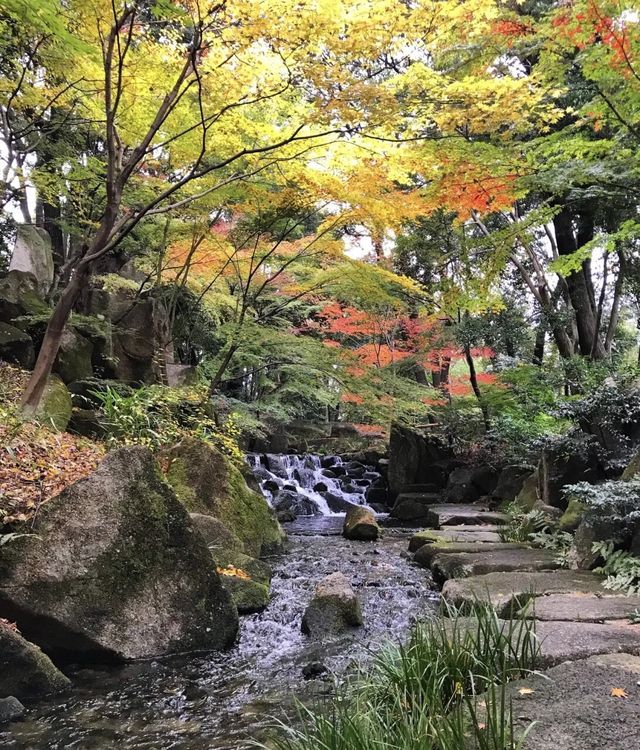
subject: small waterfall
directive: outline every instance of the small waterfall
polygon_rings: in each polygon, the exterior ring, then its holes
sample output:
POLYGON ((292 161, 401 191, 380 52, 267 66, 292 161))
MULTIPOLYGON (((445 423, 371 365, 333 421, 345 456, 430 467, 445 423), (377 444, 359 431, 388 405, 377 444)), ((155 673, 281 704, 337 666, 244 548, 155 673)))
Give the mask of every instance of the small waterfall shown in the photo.
POLYGON ((258 481, 265 496, 270 504, 284 520, 292 520, 299 516, 344 514, 351 505, 366 505, 366 497, 370 488, 382 486, 385 481, 375 467, 356 461, 345 461, 339 456, 320 456, 312 454, 247 454, 246 459, 258 481))

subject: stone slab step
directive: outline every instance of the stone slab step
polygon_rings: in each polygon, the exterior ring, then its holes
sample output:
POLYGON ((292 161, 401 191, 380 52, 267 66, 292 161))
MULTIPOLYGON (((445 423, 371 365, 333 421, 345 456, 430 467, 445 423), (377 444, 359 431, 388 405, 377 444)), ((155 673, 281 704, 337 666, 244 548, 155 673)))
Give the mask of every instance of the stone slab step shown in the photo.
POLYGON ((495 572, 462 579, 451 579, 446 582, 442 590, 442 600, 465 611, 471 611, 476 603, 491 603, 500 616, 509 616, 514 609, 524 606, 529 599, 549 594, 561 594, 578 593, 605 596, 612 593, 602 587, 603 577, 591 572, 583 571, 558 570, 537 572, 495 572))
POLYGON ((593 656, 589 658, 560 664, 539 675, 534 675, 507 685, 507 704, 511 705, 516 737, 520 738, 525 735, 522 746, 523 750, 629 750, 640 746, 640 722, 639 699, 640 659, 633 652, 593 656), (621 688, 628 697, 615 697, 611 695, 612 688, 621 688))
POLYGON ((434 581, 440 585, 450 579, 458 579, 500 572, 518 572, 551 571, 560 568, 556 554, 548 550, 534 549, 519 549, 497 549, 490 551, 454 553, 444 552, 434 557, 431 562, 431 568, 434 581))
POLYGON ((424 545, 444 542, 459 543, 500 543, 502 540, 498 531, 500 527, 496 525, 479 525, 477 526, 447 526, 441 529, 431 529, 420 531, 412 536, 409 543, 409 551, 414 552, 424 545))
POLYGON ((603 622, 618 620, 627 620, 636 610, 640 612, 640 596, 633 596, 615 595, 611 591, 612 595, 604 596, 582 593, 560 594, 551 594, 537 598, 531 607, 526 608, 520 613, 529 618, 546 621, 603 622))
POLYGON ((403 485, 400 491, 400 494, 412 494, 416 493, 425 494, 437 494, 442 492, 442 488, 438 487, 438 485, 429 483, 423 484, 411 484, 403 485))
POLYGON ((501 542, 497 543, 457 542, 437 542, 435 543, 422 545, 416 552, 414 556, 414 561, 422 567, 431 568, 433 562, 435 557, 445 554, 452 554, 457 555, 461 554, 494 552, 508 550, 520 550, 527 549, 527 545, 516 543, 507 543, 501 542))
POLYGON ((480 525, 485 524, 498 525, 507 523, 510 519, 507 514, 496 512, 491 512, 486 505, 476 504, 436 504, 428 507, 425 516, 425 525, 435 528, 440 528, 444 526, 461 525, 480 525))
POLYGON ((425 493, 419 492, 411 492, 413 493, 403 492, 397 496, 395 506, 406 503, 416 503, 420 505, 429 506, 441 503, 442 497, 440 493, 434 492, 429 492, 425 493))

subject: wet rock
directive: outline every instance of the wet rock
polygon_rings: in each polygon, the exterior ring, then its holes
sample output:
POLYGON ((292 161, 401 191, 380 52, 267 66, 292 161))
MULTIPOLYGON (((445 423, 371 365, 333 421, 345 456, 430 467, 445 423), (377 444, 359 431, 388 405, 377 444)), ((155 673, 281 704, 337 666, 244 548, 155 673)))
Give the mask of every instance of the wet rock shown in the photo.
POLYGON ((70 682, 67 677, 60 672, 46 655, 36 646, 29 642, 7 624, 0 622, 0 697, 13 696, 22 699, 57 692, 69 686, 70 682))
POLYGON ((387 489, 382 487, 371 487, 366 491, 365 495, 367 503, 372 504, 373 503, 387 505, 389 497, 387 489))
POLYGON ((367 541, 374 541, 379 538, 381 531, 373 513, 368 508, 358 506, 348 509, 343 526, 343 534, 345 538, 354 540, 367 541))
POLYGON ((323 492, 327 492, 329 488, 327 484, 323 482, 317 482, 313 487, 314 492, 322 493, 323 492))
POLYGON ((19 700, 13 696, 8 696, 8 697, 0 699, 0 725, 6 723, 19 720, 24 717, 26 710, 25 708, 19 700))
POLYGON ((276 480, 269 479, 264 482, 263 486, 264 490, 268 491, 272 493, 276 493, 280 490, 280 486, 276 480))
MULTIPOLYGON (((270 553, 280 548, 284 541, 284 535, 272 510, 264 497, 250 488, 240 469, 232 463, 230 459, 204 442, 191 438, 183 440, 167 453, 168 463, 167 479, 174 489, 178 498, 189 512, 197 512, 216 517, 244 543, 246 553, 255 557, 270 553)), ((296 510, 290 504, 276 505, 276 510, 296 510)))
POLYGON ((170 487, 163 480, 150 450, 130 446, 108 454, 92 475, 72 485, 42 507, 33 525, 33 534, 0 548, 0 616, 16 620, 23 634, 51 652, 65 652, 75 656, 130 659, 200 648, 224 648, 234 640, 238 625, 237 614, 227 592, 222 587, 208 548, 170 487))
POLYGON ((340 633, 351 628, 361 626, 363 622, 360 603, 351 585, 345 576, 338 572, 328 576, 317 584, 313 598, 305 610, 302 621, 302 633, 315 637, 340 633))
POLYGON ((307 664, 303 666, 302 671, 303 677, 308 680, 310 679, 314 679, 328 672, 328 668, 323 662, 319 661, 315 661, 307 664))
POLYGON ((388 513, 389 508, 385 504, 379 503, 368 503, 369 507, 377 514, 383 514, 388 513))
POLYGON ((277 511, 277 520, 281 523, 286 523, 295 521, 297 517, 295 513, 289 510, 277 511))
POLYGON ((333 479, 337 477, 336 473, 333 470, 329 469, 325 469, 321 472, 324 477, 333 479))
POLYGON ((388 477, 391 497, 395 499, 405 485, 411 484, 432 483, 442 486, 447 482, 441 464, 451 459, 451 451, 437 440, 419 431, 395 423, 391 428, 389 450, 389 464, 388 477))
POLYGON ((324 456, 320 459, 322 468, 329 469, 342 461, 338 456, 324 456))
POLYGON ((331 492, 325 492, 322 496, 324 497, 331 512, 336 513, 348 512, 352 507, 360 507, 340 496, 331 492))
POLYGON ((8 324, 0 322, 0 359, 19 366, 26 369, 30 369, 33 365, 35 360, 35 352, 33 342, 30 336, 18 328, 8 324))
POLYGON ((293 513, 295 517, 300 516, 308 516, 316 514, 318 511, 314 502, 309 498, 296 492, 288 490, 281 490, 273 500, 273 506, 277 513, 286 512, 293 513))

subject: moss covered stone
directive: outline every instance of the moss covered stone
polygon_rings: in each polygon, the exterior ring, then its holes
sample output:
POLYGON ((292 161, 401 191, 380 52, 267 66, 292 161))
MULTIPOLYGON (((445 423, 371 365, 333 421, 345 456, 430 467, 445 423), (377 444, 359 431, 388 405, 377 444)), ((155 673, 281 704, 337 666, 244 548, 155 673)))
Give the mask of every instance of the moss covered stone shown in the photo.
POLYGON ((6 624, 0 622, 0 698, 12 696, 22 699, 58 691, 70 685, 68 678, 57 669, 48 657, 37 647, 23 638, 20 634, 6 624))
POLYGON ((16 620, 23 634, 50 651, 69 651, 76 657, 93 655, 123 659, 136 658, 202 648, 222 648, 233 642, 237 631, 237 612, 227 592, 222 587, 209 550, 168 484, 163 480, 150 450, 133 446, 109 453, 95 472, 40 508, 32 534, 0 548, 0 616, 16 620))
POLYGON ((579 526, 586 511, 586 507, 576 496, 571 496, 567 508, 558 522, 560 530, 565 531, 575 531, 579 526))
POLYGON ((538 492, 539 476, 537 469, 524 482, 521 489, 516 498, 515 503, 521 508, 526 511, 530 511, 539 504, 539 490, 538 492))
POLYGON ((245 553, 254 557, 273 552, 281 546, 284 540, 284 534, 265 498, 248 487, 242 472, 229 458, 202 441, 194 439, 186 439, 169 451, 167 478, 174 489, 178 498, 188 511, 216 517, 243 542, 245 553))
POLYGON ((222 574, 221 577, 222 585, 228 592, 237 608, 239 614, 250 614, 262 611, 266 608, 269 602, 269 587, 256 581, 235 576, 222 574))
POLYGON ((47 426, 61 432, 65 430, 71 417, 72 411, 72 405, 70 393, 61 379, 57 375, 52 375, 49 379, 39 407, 36 416, 38 420, 47 426))

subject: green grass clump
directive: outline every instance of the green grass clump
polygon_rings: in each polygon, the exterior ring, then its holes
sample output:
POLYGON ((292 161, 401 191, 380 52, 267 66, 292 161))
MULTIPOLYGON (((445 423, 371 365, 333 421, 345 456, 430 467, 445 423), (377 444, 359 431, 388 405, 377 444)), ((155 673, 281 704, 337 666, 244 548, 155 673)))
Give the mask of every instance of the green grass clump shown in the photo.
POLYGON ((386 646, 363 672, 339 689, 329 708, 316 710, 300 705, 298 719, 293 726, 279 724, 277 735, 268 746, 277 750, 516 750, 523 741, 515 735, 505 683, 529 675, 535 667, 539 651, 533 621, 522 619, 499 620, 492 609, 478 607, 471 618, 461 617, 458 612, 449 611, 450 616, 419 624, 414 629, 407 646, 386 646))

